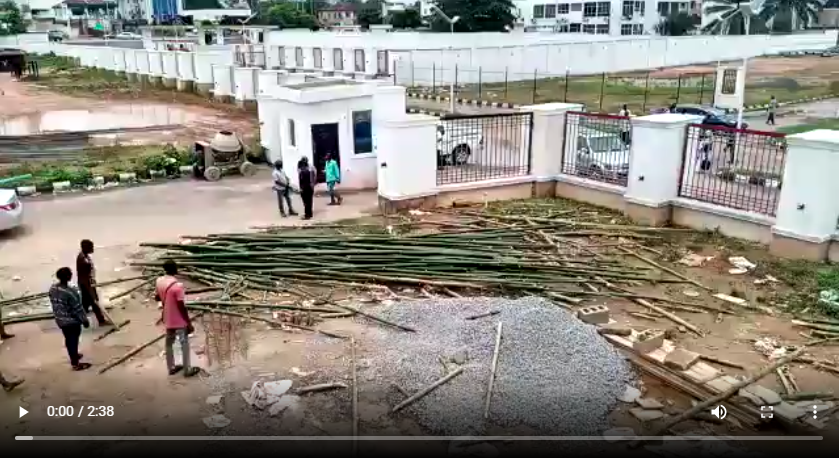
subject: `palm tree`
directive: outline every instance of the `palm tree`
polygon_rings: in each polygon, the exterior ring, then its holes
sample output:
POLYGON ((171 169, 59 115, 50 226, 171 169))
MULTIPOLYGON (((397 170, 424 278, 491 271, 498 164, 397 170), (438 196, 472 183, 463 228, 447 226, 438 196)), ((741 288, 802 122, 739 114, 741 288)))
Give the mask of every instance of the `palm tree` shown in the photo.
MULTIPOLYGON (((746 0, 705 0, 703 8, 703 14, 714 18, 702 27, 702 32, 721 35, 738 35, 747 34, 745 13, 741 9, 742 4, 752 3, 746 0)), ((750 29, 754 30, 764 19, 753 13, 750 19, 750 29)), ((797 1, 795 0, 785 0, 788 1, 797 1)))
POLYGON ((806 27, 817 22, 819 13, 823 9, 824 1, 820 0, 765 0, 761 6, 759 12, 764 21, 772 23, 776 18, 789 17, 790 23, 790 31, 797 30, 799 25, 806 27))

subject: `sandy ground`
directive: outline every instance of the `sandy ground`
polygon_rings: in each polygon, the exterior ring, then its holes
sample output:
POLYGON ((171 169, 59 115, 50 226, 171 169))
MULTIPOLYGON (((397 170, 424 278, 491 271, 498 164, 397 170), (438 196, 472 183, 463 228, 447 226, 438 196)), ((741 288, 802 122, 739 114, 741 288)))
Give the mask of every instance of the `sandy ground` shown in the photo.
MULTIPOLYGON (((838 73, 838 57, 809 56, 799 57, 765 57, 750 59, 748 65, 749 78, 780 77, 786 76, 807 77, 811 75, 815 78, 822 78, 826 75, 834 75, 835 80, 838 73)), ((652 77, 667 78, 674 78, 681 74, 695 73, 700 74, 714 72, 716 65, 712 64, 669 68, 660 70, 651 74, 652 77)))

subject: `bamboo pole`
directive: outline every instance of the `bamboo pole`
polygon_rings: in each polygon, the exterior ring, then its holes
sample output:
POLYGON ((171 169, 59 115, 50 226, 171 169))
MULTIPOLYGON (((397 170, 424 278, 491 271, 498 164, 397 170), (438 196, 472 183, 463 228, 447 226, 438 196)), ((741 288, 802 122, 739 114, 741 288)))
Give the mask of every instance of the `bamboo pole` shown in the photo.
POLYGON ((391 410, 391 413, 395 413, 410 405, 429 394, 436 389, 459 375, 464 371, 464 367, 458 367, 458 368, 436 381, 432 384, 400 403, 391 410))
POLYGON ((486 395, 484 415, 485 420, 489 419, 492 394, 495 380, 502 336, 502 322, 498 321, 497 330, 495 342, 495 346, 492 360, 491 369, 486 395))

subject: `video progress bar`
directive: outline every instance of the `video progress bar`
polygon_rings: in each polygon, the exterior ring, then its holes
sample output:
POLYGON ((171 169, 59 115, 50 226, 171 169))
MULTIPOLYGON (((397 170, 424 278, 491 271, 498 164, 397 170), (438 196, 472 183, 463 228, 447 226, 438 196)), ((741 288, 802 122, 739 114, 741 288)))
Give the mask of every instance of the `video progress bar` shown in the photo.
POLYGON ((484 441, 601 441, 621 439, 626 440, 659 441, 733 440, 740 441, 819 441, 823 440, 823 436, 611 436, 607 437, 601 436, 356 436, 203 436, 15 436, 15 440, 22 441, 26 440, 47 441, 355 441, 450 441, 454 440, 465 441, 479 440, 484 441))

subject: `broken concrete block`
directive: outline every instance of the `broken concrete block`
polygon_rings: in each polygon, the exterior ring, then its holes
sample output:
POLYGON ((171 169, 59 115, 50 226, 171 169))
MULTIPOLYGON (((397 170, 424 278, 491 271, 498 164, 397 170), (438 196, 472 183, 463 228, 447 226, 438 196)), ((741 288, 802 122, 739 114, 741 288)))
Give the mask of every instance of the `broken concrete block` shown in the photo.
POLYGON ((642 395, 641 391, 634 387, 627 385, 624 393, 618 397, 618 401, 619 400, 626 403, 633 403, 642 395))
POLYGON ((696 364, 681 373, 693 382, 699 384, 704 384, 709 381, 718 377, 721 375, 721 371, 707 364, 696 364))
POLYGON ((218 414, 206 417, 202 420, 208 428, 212 428, 217 429, 227 427, 232 421, 223 415, 218 414))
POLYGON ((632 335, 632 329, 624 327, 612 325, 608 325, 606 326, 598 328, 597 332, 602 335, 609 335, 628 336, 632 335))
POLYGON ((676 348, 665 355, 664 364, 668 367, 679 370, 686 370, 695 364, 699 358, 699 354, 694 352, 689 351, 682 348, 676 348))
POLYGON ((644 409, 649 410, 654 410, 661 409, 665 406, 655 399, 651 398, 642 398, 640 397, 635 400, 637 404, 644 409))
POLYGON ((753 384, 744 388, 743 390, 756 396, 763 400, 765 403, 761 405, 776 405, 782 402, 780 395, 774 391, 757 384, 753 384))
POLYGON ((631 428, 627 427, 616 427, 618 428, 613 428, 604 432, 603 436, 606 442, 616 442, 621 441, 632 440, 636 435, 635 431, 631 428))
POLYGON ((717 394, 722 393, 728 390, 741 381, 731 376, 725 375, 709 381, 703 384, 717 394))
POLYGON ((602 305, 597 305, 595 306, 585 307, 577 311, 577 318, 584 322, 591 324, 604 324, 609 323, 610 319, 609 308, 602 305))
POLYGON ((208 405, 215 408, 220 407, 223 399, 223 395, 212 395, 214 396, 209 396, 206 400, 207 405, 208 405))
POLYGON ((643 422, 651 421, 659 419, 665 416, 664 412, 657 410, 648 410, 641 408, 630 408, 630 413, 639 420, 643 422))
POLYGON ((649 353, 661 347, 664 341, 664 332, 660 330, 649 329, 641 332, 636 335, 636 338, 633 342, 633 348, 636 352, 644 354, 645 353, 649 353))

